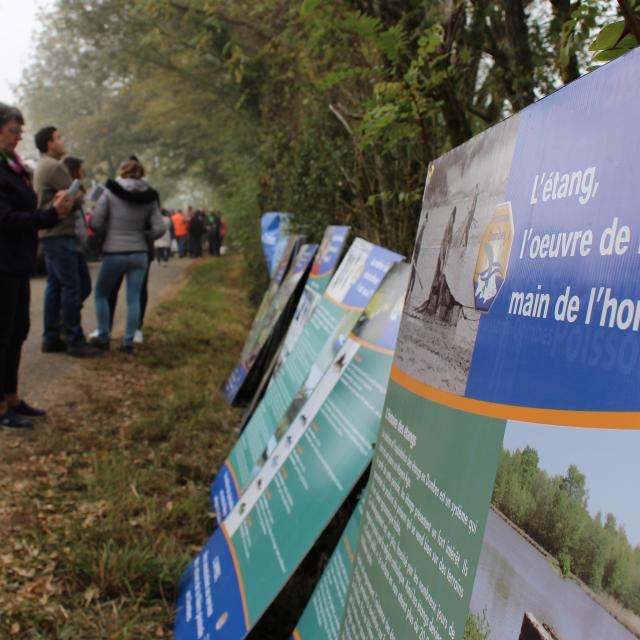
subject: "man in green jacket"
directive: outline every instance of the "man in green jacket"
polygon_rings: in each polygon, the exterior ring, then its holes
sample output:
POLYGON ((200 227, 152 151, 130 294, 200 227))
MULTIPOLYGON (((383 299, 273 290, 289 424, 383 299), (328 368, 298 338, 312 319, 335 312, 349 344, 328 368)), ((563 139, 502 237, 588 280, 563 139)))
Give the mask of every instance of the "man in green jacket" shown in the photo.
MULTIPOLYGON (((75 216, 69 216, 51 229, 40 232, 40 238, 43 248, 48 276, 44 301, 44 329, 42 343, 42 352, 66 351, 70 356, 85 357, 101 355, 101 352, 88 345, 81 324, 81 310, 83 302, 91 293, 91 283, 87 265, 82 249, 76 238, 75 216), (61 337, 61 314, 66 342, 61 337)), ((41 155, 34 174, 34 188, 38 197, 38 206, 45 208, 50 206, 56 192, 68 189, 72 181, 70 174, 61 160, 66 151, 64 142, 55 126, 47 126, 36 133, 34 141, 41 155)))

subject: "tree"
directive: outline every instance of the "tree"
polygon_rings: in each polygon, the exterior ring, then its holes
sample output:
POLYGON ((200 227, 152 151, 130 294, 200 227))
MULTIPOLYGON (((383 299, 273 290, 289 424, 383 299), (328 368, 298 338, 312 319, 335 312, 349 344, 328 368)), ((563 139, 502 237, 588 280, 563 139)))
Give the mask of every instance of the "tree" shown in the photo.
POLYGON ((36 60, 24 78, 23 97, 32 123, 56 122, 96 173, 112 174, 119 161, 135 150, 153 170, 153 180, 168 198, 183 188, 182 176, 199 181, 230 213, 231 225, 249 251, 257 250, 257 218, 262 209, 295 210, 300 228, 317 239, 326 223, 349 223, 359 235, 407 254, 412 250, 427 167, 432 159, 574 77, 584 68, 588 38, 597 27, 600 0, 493 0, 445 2, 342 0, 335 1, 239 0, 133 0, 125 6, 115 0, 59 0, 46 17, 47 28, 39 44, 36 60))
POLYGON ((569 466, 566 476, 562 478, 561 487, 567 494, 571 498, 585 507, 587 506, 587 502, 588 496, 586 488, 586 476, 578 470, 577 466, 573 465, 569 466))

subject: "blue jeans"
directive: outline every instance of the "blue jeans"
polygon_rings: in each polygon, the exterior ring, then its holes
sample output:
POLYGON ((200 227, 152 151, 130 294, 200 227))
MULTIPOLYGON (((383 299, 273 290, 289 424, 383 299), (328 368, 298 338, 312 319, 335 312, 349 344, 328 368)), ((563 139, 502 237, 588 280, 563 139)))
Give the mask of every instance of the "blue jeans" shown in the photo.
POLYGON ((43 343, 59 339, 61 331, 61 319, 64 326, 64 333, 68 344, 74 346, 84 344, 86 340, 81 325, 81 306, 91 292, 91 280, 86 260, 78 248, 75 238, 70 236, 41 239, 48 274, 44 297, 44 322, 43 343))
POLYGON ((100 270, 97 278, 95 290, 95 305, 98 328, 98 338, 105 342, 109 339, 111 320, 111 313, 109 303, 109 296, 122 276, 126 275, 126 290, 127 310, 125 334, 123 340, 123 344, 132 345, 135 332, 139 325, 140 313, 140 293, 148 263, 148 257, 147 252, 134 252, 132 253, 113 253, 104 255, 100 270))

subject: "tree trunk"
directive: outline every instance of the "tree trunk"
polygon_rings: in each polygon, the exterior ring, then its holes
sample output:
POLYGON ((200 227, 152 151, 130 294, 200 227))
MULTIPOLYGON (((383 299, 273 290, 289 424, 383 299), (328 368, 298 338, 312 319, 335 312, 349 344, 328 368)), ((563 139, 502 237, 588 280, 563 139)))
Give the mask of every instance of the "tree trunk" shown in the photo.
POLYGON ((524 9, 523 0, 502 0, 505 13, 505 26, 508 45, 511 49, 512 61, 512 105, 515 111, 519 111, 534 101, 534 89, 533 62, 529 44, 527 18, 524 9))

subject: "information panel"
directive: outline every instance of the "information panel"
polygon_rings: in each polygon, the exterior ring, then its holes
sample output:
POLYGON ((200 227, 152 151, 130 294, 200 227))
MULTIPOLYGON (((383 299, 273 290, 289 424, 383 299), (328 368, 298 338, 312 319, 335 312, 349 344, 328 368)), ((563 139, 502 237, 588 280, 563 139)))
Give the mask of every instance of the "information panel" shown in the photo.
POLYGON ((391 266, 404 259, 400 255, 357 238, 353 243, 291 352, 280 368, 276 369, 265 394, 212 484, 211 494, 213 510, 219 520, 224 519, 251 478, 256 466, 284 417, 288 422, 296 414, 300 404, 311 392, 335 356, 391 266))
POLYGON ((314 312, 330 282, 342 254, 349 231, 349 226, 329 226, 326 230, 313 264, 303 292, 277 358, 277 367, 281 366, 297 342, 307 322, 314 312))
POLYGON ((630 126, 640 100, 640 50, 636 50, 524 110, 439 159, 430 167, 410 281, 363 518, 361 535, 340 636, 343 640, 555 637, 567 640, 640 638, 640 514, 636 492, 640 479, 640 398, 638 394, 640 345, 640 226, 634 158, 640 145, 640 129, 630 126), (546 635, 532 635, 532 629, 545 630, 546 635))
POLYGON ((272 277, 275 265, 280 258, 276 252, 276 247, 280 239, 289 233, 291 214, 279 212, 266 212, 261 217, 261 240, 269 274, 272 277))
MULTIPOLYGON (((273 319, 271 311, 272 306, 277 297, 291 263, 297 253, 303 238, 298 235, 284 237, 285 246, 282 252, 273 277, 259 307, 246 340, 239 360, 225 386, 224 393, 229 403, 232 404, 246 379, 257 354, 263 345, 260 340, 263 335, 263 328, 273 319)), ((299 257, 307 266, 314 255, 306 251, 299 257)), ((293 277, 296 284, 304 273, 304 270, 293 277)), ((296 289, 294 285, 291 294, 296 289)))
POLYGON ((387 382, 409 274, 409 266, 401 264, 393 268, 324 376, 245 493, 186 572, 181 582, 175 629, 176 640, 198 638, 243 638, 257 621, 303 559, 369 464, 376 441, 387 382))
POLYGON ((358 541, 364 499, 361 497, 322 575, 298 624, 293 632, 291 640, 337 640, 341 622, 358 541))
POLYGON ((347 226, 329 226, 325 231, 310 272, 290 323, 286 330, 286 334, 273 358, 264 367, 263 377, 257 387, 243 417, 241 425, 242 429, 251 416, 261 398, 274 370, 279 369, 302 333, 304 327, 322 298, 322 295, 328 286, 337 266, 345 245, 349 230, 347 226))

